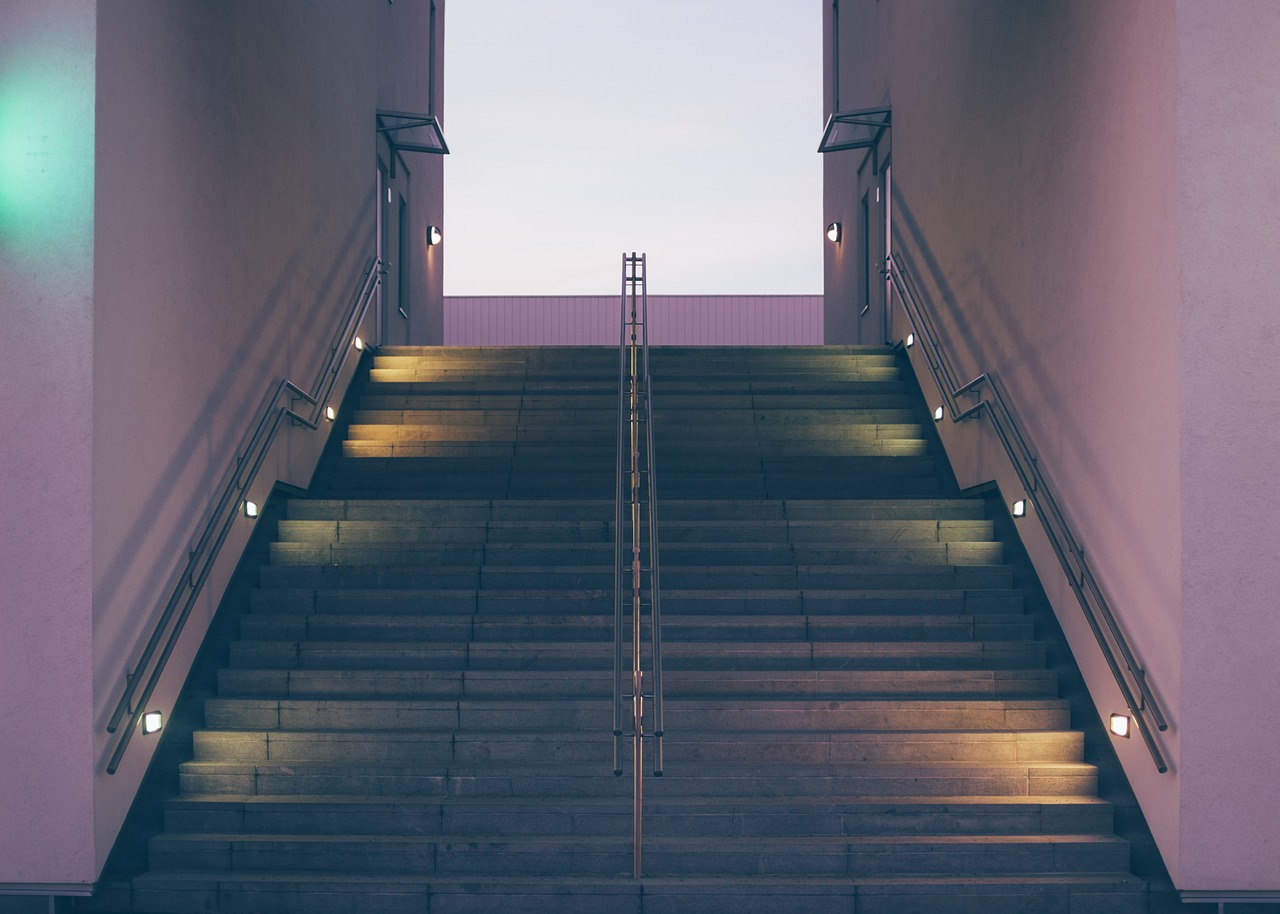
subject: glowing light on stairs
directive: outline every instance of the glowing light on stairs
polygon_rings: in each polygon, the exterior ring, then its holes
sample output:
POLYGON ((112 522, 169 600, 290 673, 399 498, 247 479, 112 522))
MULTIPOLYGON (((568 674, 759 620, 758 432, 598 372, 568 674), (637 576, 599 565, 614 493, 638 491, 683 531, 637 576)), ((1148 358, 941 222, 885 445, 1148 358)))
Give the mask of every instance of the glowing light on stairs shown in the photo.
POLYGON ((1012 503, 1011 512, 1013 517, 1018 518, 1025 517, 1027 512, 1027 503, 1025 499, 1020 499, 1012 503))
POLYGON ((244 513, 246 517, 255 518, 259 515, 259 506, 254 502, 247 499, 244 503, 244 513))
POLYGON ((151 711, 144 714, 141 721, 141 730, 144 735, 149 735, 161 731, 163 724, 163 719, 162 712, 156 711, 151 711))

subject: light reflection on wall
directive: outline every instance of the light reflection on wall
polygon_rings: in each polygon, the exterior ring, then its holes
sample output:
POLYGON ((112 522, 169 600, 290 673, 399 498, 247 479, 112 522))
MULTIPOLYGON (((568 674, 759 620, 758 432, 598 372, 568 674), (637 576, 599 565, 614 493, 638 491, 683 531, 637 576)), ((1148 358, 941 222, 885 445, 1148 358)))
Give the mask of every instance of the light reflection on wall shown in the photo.
POLYGON ((51 258, 91 251, 94 161, 94 62, 91 43, 86 49, 82 35, 66 34, 60 40, 46 32, 30 44, 10 35, 0 49, 0 248, 46 265, 51 258))

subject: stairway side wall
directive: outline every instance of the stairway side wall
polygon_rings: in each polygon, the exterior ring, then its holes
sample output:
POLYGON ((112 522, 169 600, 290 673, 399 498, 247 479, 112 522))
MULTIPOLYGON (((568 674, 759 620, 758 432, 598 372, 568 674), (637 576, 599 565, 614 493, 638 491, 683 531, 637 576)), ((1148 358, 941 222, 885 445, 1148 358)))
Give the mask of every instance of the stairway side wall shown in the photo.
MULTIPOLYGON (((149 760, 154 742, 137 735, 114 777, 103 772, 109 747, 103 728, 124 683, 125 670, 157 616, 160 599, 265 397, 283 377, 312 389, 375 242, 375 109, 426 110, 426 12, 421 4, 349 4, 341 0, 174 4, 160 0, 103 3, 98 17, 98 113, 93 408, 93 655, 93 765, 96 868, 101 870, 149 760), (410 55, 404 35, 417 37, 410 55)), ((251 528, 247 519, 237 521, 150 708, 170 709, 251 528)), ((306 486, 328 431, 285 428, 252 493, 262 501, 275 480, 306 486)), ((415 179, 421 210, 440 189, 415 179)))
POLYGON ((1275 64, 1275 49, 1280 46, 1280 7, 1265 0, 1234 0, 1224 4, 1178 3, 1178 103, 1180 266, 1181 417, 1180 466, 1183 676, 1182 689, 1182 888, 1215 891, 1225 887, 1280 893, 1280 731, 1277 727, 1277 647, 1280 643, 1276 596, 1280 591, 1279 487, 1276 475, 1280 437, 1273 397, 1280 377, 1275 350, 1280 331, 1277 291, 1280 287, 1280 177, 1275 164, 1280 143, 1280 69, 1275 64))
MULTIPOLYGON (((963 382, 983 371, 994 373, 1013 403, 1174 725, 1162 738, 1173 772, 1159 775, 1139 738, 1119 741, 1116 748, 1175 880, 1184 822, 1180 821, 1183 627, 1180 618, 1182 567, 1179 444, 1177 45, 1174 7, 1162 2, 972 0, 878 3, 842 0, 841 106, 847 110, 891 101, 895 247, 910 256, 963 382)), ((1102 714, 1124 710, 1123 703, 1055 558, 1033 517, 1018 525, 1102 714)), ((1009 500, 1022 495, 986 423, 944 424, 939 428, 962 487, 997 479, 1009 500)), ((828 304, 855 299, 840 276, 829 275, 828 304)), ((938 403, 918 346, 912 353, 930 405, 938 403)), ((891 325, 894 340, 906 335, 900 312, 891 325)))
POLYGON ((93 245, 95 3, 91 0, 8 0, 0 30, 0 336, 5 349, 0 376, 0 680, 0 883, 85 885, 94 879, 94 844, 88 824, 93 798, 91 639, 91 395, 93 380, 93 245))

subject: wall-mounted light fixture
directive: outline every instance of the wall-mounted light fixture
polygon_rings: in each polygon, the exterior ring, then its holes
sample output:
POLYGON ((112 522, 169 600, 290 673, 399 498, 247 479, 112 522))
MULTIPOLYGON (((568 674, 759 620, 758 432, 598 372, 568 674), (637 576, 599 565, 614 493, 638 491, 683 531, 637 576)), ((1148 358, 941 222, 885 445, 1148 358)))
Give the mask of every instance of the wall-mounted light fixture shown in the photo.
POLYGON ((943 418, 944 413, 943 406, 939 405, 933 412, 933 418, 935 422, 940 422, 943 418))
POLYGON ((357 335, 354 339, 353 344, 354 348, 358 351, 363 351, 364 347, 364 342, 361 337, 357 335))
POLYGON ((329 422, 335 421, 336 417, 336 412, 335 408, 331 406, 327 406, 325 410, 325 417, 329 422))
POLYGON ((1013 502, 1011 508, 1011 513, 1014 518, 1021 518, 1026 516, 1027 510, 1027 501, 1024 499, 1020 499, 1013 502))
POLYGON ((141 721, 141 730, 144 735, 149 735, 161 731, 163 724, 163 719, 162 712, 158 711, 145 712, 141 721))
POLYGON ((440 244, 443 237, 441 229, 437 226, 433 225, 428 225, 426 232, 426 238, 428 246, 434 246, 440 244))
POLYGON ((834 243, 839 243, 842 236, 842 226, 840 222, 831 222, 826 229, 826 235, 829 240, 834 243))
POLYGON ((905 345, 908 350, 913 347, 915 342, 914 333, 908 333, 908 334, 905 340, 905 345))
POLYGON ((1131 734, 1131 720, 1129 716, 1120 714, 1110 714, 1109 729, 1112 734, 1118 737, 1129 738, 1131 734))
POLYGON ((254 502, 250 500, 246 500, 244 503, 243 508, 245 516, 251 518, 256 518, 259 514, 259 506, 254 502))

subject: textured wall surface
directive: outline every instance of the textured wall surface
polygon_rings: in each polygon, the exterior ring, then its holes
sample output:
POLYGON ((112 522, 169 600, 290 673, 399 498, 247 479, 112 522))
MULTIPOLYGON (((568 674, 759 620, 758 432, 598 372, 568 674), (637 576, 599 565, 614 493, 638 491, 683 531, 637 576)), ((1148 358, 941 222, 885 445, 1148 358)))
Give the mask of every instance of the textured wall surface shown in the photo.
POLYGON ((5 4, 0 39, 0 336, 6 351, 0 365, 0 627, 0 882, 88 884, 95 878, 93 835, 89 825, 92 802, 91 562, 92 310, 95 3, 91 0, 14 0, 5 4))
POLYGON ((1280 376, 1275 353, 1280 334, 1277 292, 1280 288, 1280 174, 1275 165, 1280 142, 1280 71, 1274 57, 1280 42, 1280 6, 1265 0, 1233 0, 1221 4, 1178 3, 1179 263, 1181 302, 1178 318, 1181 349, 1180 396, 1182 417, 1180 447, 1183 666, 1181 726, 1183 730, 1181 888, 1215 890, 1224 887, 1280 891, 1280 713, 1277 709, 1280 618, 1276 608, 1280 584, 1280 478, 1280 435, 1273 396, 1280 376))
MULTIPOLYGON (((689 296, 648 296, 650 315, 649 341, 654 345, 817 345, 823 343, 822 296, 808 295, 719 296, 715 295, 689 296)), ((449 345, 617 345, 620 334, 620 304, 618 296, 534 296, 488 297, 450 296, 445 299, 445 343, 449 345)))

